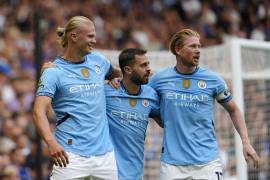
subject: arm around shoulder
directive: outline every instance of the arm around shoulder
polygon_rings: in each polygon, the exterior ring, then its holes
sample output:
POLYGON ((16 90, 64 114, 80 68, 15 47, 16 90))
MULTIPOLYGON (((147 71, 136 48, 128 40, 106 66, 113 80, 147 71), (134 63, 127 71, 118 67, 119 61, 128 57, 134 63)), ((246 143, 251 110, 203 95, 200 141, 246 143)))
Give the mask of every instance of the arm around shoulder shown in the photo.
POLYGON ((120 69, 115 67, 112 67, 112 74, 111 72, 110 76, 107 77, 107 80, 111 80, 115 78, 121 78, 122 76, 120 69))

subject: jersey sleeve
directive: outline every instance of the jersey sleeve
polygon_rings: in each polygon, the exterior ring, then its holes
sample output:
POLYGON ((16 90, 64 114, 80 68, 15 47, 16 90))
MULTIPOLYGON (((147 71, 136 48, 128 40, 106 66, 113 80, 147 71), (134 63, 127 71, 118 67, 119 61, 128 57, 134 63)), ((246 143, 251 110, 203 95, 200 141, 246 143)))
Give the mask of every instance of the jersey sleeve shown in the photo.
POLYGON ((218 77, 217 84, 218 84, 216 89, 216 93, 215 97, 218 102, 220 103, 224 103, 228 102, 232 99, 232 95, 225 81, 220 77, 218 77))
POLYGON ((37 93, 36 91, 36 96, 47 96, 53 98, 55 94, 57 87, 58 80, 57 69, 55 68, 47 68, 42 74, 39 80, 38 84, 37 93))
POLYGON ((158 102, 154 102, 152 106, 151 111, 149 115, 151 117, 156 117, 160 115, 160 111, 159 104, 158 102))
POLYGON ((155 91, 154 95, 154 99, 152 104, 151 105, 151 110, 149 116, 152 117, 156 117, 160 115, 160 102, 159 97, 155 91))
POLYGON ((106 79, 112 75, 113 71, 113 65, 112 67, 111 63, 108 71, 105 75, 105 79, 106 79))
POLYGON ((154 75, 150 77, 148 84, 150 86, 155 89, 156 89, 157 76, 155 73, 154 75))
POLYGON ((107 58, 103 55, 101 55, 101 59, 102 58, 104 63, 102 64, 104 64, 105 72, 105 79, 106 79, 111 76, 111 75, 113 72, 113 67, 109 59, 107 58))

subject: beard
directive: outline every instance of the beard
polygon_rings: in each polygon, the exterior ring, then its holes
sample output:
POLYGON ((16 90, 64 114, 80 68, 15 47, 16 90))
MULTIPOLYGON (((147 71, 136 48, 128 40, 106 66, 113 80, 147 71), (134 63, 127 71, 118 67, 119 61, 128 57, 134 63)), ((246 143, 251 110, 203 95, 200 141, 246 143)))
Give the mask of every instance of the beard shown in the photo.
POLYGON ((139 85, 147 84, 148 82, 148 80, 148 79, 150 79, 145 76, 141 77, 141 76, 135 73, 133 73, 130 78, 130 79, 134 84, 139 85))
POLYGON ((199 60, 192 59, 186 60, 188 59, 183 59, 182 61, 183 65, 187 66, 188 67, 198 66, 199 64, 199 60))

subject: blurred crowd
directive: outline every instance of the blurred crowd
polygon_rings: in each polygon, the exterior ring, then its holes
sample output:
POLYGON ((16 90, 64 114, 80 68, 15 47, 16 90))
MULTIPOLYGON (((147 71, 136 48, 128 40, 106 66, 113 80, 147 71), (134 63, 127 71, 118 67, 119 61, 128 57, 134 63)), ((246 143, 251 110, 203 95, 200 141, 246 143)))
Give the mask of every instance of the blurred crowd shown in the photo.
MULTIPOLYGON (((96 27, 97 41, 96 48, 102 49, 117 50, 129 47, 138 47, 153 51, 167 50, 170 37, 180 29, 188 27, 197 30, 201 35, 201 42, 203 46, 219 45, 231 37, 238 37, 266 41, 270 40, 269 0, 241 0, 237 1, 229 0, 113 0, 15 0, 0 0, 0 179, 17 179, 30 180, 36 178, 35 169, 37 161, 36 157, 35 129, 32 122, 31 111, 32 103, 35 96, 36 76, 34 59, 34 51, 35 47, 34 40, 35 35, 33 25, 33 18, 35 13, 39 13, 41 17, 40 27, 42 31, 43 51, 43 59, 52 60, 60 51, 55 31, 57 26, 64 26, 68 18, 75 15, 83 15, 92 19, 96 27)), ((44 148, 44 179, 48 178, 51 164, 47 156, 46 148, 44 148)), ((146 153, 146 160, 155 158, 159 147, 155 147, 146 153)), ((158 134, 153 134, 153 141, 159 140, 158 134)), ((53 115, 51 119, 53 129, 54 120, 53 115)))

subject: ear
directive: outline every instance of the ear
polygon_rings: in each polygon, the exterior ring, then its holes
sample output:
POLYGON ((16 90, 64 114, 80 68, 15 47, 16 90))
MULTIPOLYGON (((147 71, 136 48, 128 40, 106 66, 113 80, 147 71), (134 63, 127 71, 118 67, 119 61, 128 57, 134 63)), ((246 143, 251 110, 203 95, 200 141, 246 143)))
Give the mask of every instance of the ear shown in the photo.
POLYGON ((124 71, 126 74, 130 74, 132 71, 132 70, 130 66, 126 66, 124 67, 124 71))
POLYGON ((179 55, 181 54, 181 48, 180 47, 176 47, 175 50, 176 54, 179 55))
POLYGON ((72 41, 76 42, 78 38, 77 33, 73 32, 71 32, 70 36, 72 40, 72 41))

